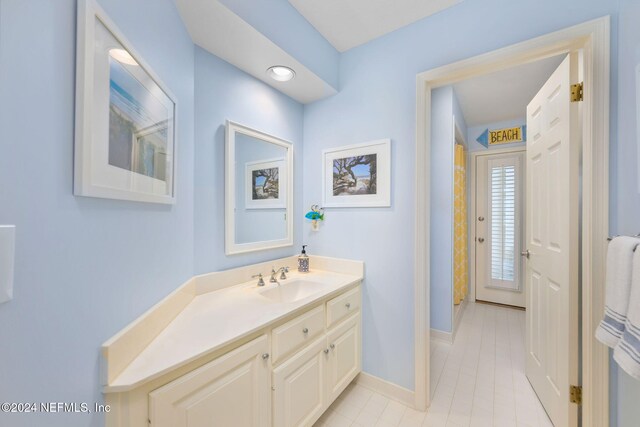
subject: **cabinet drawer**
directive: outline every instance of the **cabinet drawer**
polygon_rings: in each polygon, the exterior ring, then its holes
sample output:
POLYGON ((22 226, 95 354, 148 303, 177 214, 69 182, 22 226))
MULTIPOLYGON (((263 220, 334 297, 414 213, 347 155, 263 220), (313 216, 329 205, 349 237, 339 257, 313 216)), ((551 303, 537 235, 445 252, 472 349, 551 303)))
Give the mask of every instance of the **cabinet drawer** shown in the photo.
POLYGON ((273 363, 280 361, 307 343, 320 336, 324 331, 324 306, 319 306, 314 309, 296 318, 273 330, 272 336, 273 344, 273 363))
POLYGON ((360 290, 360 286, 359 286, 339 296, 338 296, 327 302, 327 325, 329 328, 352 313, 356 312, 360 307, 361 302, 360 290))

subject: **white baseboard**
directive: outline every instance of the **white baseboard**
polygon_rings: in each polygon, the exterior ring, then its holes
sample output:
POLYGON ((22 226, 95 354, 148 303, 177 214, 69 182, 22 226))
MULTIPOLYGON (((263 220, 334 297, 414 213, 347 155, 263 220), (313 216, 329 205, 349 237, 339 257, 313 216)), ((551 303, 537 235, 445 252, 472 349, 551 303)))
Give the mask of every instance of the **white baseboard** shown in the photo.
POLYGON ((356 378, 355 380, 357 384, 376 392, 388 398, 399 402, 409 407, 414 408, 415 406, 415 395, 413 391, 402 387, 362 371, 356 378))
POLYGON ((431 340, 440 341, 448 343, 453 343, 453 333, 434 329, 430 329, 430 336, 431 340))
POLYGON ((461 321, 462 318, 467 305, 467 297, 460 302, 458 311, 455 316, 453 329, 452 342, 455 340, 455 337, 459 328, 461 321))
POLYGON ((459 310, 454 317, 453 322, 453 332, 448 332, 435 329, 430 329, 430 339, 432 340, 444 342, 449 343, 453 343, 466 307, 467 303, 465 298, 460 304, 459 310))

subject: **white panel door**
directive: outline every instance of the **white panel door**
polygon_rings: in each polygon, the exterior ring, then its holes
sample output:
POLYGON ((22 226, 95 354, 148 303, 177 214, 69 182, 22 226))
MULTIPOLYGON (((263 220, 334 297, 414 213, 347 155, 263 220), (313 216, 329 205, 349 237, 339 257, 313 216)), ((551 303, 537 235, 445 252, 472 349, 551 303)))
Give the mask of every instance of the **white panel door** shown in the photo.
POLYGON ((485 301, 525 308, 525 299, 523 265, 520 255, 523 242, 523 208, 525 172, 524 174, 525 152, 521 150, 516 152, 480 155, 476 159, 475 189, 476 193, 476 234, 475 239, 476 257, 475 261, 476 275, 476 300, 485 301))
POLYGON ((571 54, 564 60, 527 107, 527 164, 526 239, 529 256, 526 265, 527 308, 526 313, 526 374, 554 425, 560 427, 577 427, 578 406, 569 402, 570 384, 578 385, 578 292, 579 170, 580 140, 578 121, 578 104, 570 102, 570 83, 578 80, 577 55, 571 54))
POLYGON ((271 392, 268 359, 264 358, 269 349, 267 337, 262 336, 174 381, 150 393, 149 397, 150 407, 150 426, 155 427, 200 427, 223 426, 246 427, 270 426, 271 410, 271 392))
POLYGON ((329 355, 327 369, 327 402, 332 402, 338 397, 357 375, 361 369, 360 327, 359 314, 357 314, 340 325, 328 334, 327 339, 329 350, 329 355))
POLYGON ((273 405, 273 426, 284 427, 312 426, 315 421, 320 417, 325 409, 325 373, 329 350, 326 346, 326 338, 323 337, 281 365, 273 371, 274 398, 273 405))

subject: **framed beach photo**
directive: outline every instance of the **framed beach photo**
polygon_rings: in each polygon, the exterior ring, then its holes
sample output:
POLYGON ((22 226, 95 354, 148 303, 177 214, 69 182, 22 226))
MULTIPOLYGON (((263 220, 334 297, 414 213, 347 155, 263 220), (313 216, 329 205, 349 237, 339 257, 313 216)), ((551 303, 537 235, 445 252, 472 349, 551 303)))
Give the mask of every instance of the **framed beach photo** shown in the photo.
POLYGON ((391 206, 390 139, 384 139, 360 144, 325 150, 323 154, 323 207, 387 207, 391 206))
POLYGON ((269 160, 246 163, 245 168, 245 183, 246 187, 245 196, 245 209, 265 209, 286 208, 285 196, 286 190, 280 186, 281 182, 286 182, 285 169, 285 159, 276 159, 274 160, 269 160))
POLYGON ((168 204, 175 204, 176 148, 176 99, 134 49, 121 32, 94 0, 79 0, 78 5, 75 156, 74 173, 74 195, 168 204))

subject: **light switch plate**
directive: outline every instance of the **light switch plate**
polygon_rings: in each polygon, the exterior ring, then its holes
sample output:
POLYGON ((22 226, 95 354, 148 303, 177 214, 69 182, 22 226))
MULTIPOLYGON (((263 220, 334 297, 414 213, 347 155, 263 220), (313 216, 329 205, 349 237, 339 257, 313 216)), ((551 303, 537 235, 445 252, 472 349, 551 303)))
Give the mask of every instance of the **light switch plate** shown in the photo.
POLYGON ((13 299, 14 264, 15 252, 15 225, 0 225, 0 304, 13 299))

